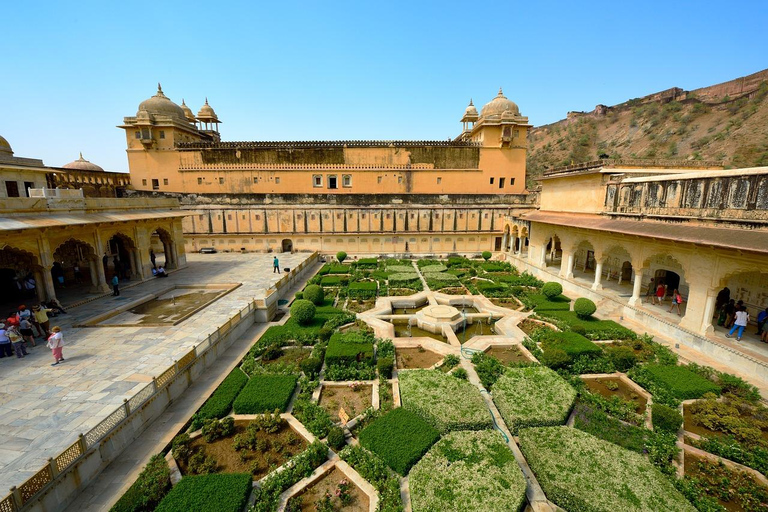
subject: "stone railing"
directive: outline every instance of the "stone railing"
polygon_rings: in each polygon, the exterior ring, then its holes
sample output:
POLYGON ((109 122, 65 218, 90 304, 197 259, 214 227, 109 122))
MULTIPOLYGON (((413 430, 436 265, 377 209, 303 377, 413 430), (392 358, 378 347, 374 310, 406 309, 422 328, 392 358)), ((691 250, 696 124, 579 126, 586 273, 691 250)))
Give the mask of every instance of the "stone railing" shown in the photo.
POLYGON ((674 169, 678 168, 685 169, 723 169, 723 161, 685 160, 647 159, 602 159, 551 169, 544 172, 544 176, 569 173, 603 167, 609 168, 616 167, 633 167, 653 169, 662 169, 667 168, 674 169))
POLYGON ((54 188, 56 189, 46 188, 37 189, 29 188, 29 197, 34 198, 84 198, 83 189, 66 189, 54 188))
POLYGON ((54 458, 49 458, 47 464, 31 477, 17 487, 12 487, 11 492, 0 501, 0 512, 37 512, 62 510, 111 462, 157 418, 173 400, 177 399, 219 354, 221 350, 225 349, 255 321, 268 321, 274 313, 279 297, 320 258, 316 252, 267 290, 267 297, 249 303, 203 340, 129 399, 125 399, 120 406, 85 434, 80 434, 77 440, 54 458))

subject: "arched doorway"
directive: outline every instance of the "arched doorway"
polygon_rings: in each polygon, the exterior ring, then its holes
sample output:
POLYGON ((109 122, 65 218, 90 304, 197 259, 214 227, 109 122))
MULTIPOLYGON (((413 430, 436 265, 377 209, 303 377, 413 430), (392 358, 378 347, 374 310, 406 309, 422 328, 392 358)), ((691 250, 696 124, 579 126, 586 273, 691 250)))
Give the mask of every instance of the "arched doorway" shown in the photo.
POLYGON ((632 278, 633 273, 633 269, 631 261, 624 261, 621 267, 620 282, 630 282, 632 278))
POLYGON ((51 270, 54 286, 62 288, 98 287, 98 277, 96 273, 96 256, 93 246, 81 240, 75 239, 68 239, 57 247, 53 254, 54 262, 51 270))
POLYGON ((0 249, 0 307, 5 306, 9 311, 15 308, 24 301, 34 300, 41 301, 48 298, 44 287, 42 267, 38 264, 37 259, 34 255, 26 251, 6 246, 0 249))
POLYGON ((670 296, 676 288, 679 291, 681 279, 678 273, 670 270, 662 269, 656 270, 654 275, 656 286, 659 284, 663 284, 666 288, 666 296, 670 296))
POLYGON ((553 235, 548 241, 546 246, 545 261, 545 266, 549 266, 560 265, 562 262, 562 251, 560 239, 557 235, 553 235))
POLYGON ((288 253, 292 252, 293 248, 293 244, 291 239, 283 239, 282 242, 282 252, 288 252, 288 253))
POLYGON ((136 251, 136 245, 130 237, 121 233, 117 233, 108 240, 107 245, 107 249, 105 253, 108 258, 104 267, 106 275, 117 275, 122 279, 129 279, 130 277, 139 275, 137 264, 136 251))
POLYGON ((163 266, 170 269, 178 267, 176 249, 175 244, 169 232, 163 228, 158 228, 152 233, 151 246, 155 253, 155 254, 162 253, 164 256, 164 262, 163 266))

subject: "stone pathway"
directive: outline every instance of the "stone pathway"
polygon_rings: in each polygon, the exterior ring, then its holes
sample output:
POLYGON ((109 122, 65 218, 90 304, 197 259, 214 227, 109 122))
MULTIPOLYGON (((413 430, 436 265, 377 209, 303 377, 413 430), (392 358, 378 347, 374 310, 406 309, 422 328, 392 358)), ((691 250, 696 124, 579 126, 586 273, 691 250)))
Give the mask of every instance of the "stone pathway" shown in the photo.
MULTIPOLYGON (((60 325, 64 334, 64 363, 51 367, 52 359, 50 351, 41 340, 29 350, 30 355, 23 359, 0 358, 0 430, 4 438, 0 448, 0 489, 7 489, 24 481, 75 440, 79 433, 86 432, 170 365, 255 298, 264 298, 267 289, 283 275, 272 273, 272 254, 219 254, 211 255, 189 254, 187 267, 164 279, 152 279, 126 290, 118 297, 105 297, 69 310, 69 314, 52 319, 52 325, 60 325), (73 328, 86 318, 110 311, 123 304, 174 285, 198 285, 207 283, 243 283, 239 287, 176 326, 152 327, 109 327, 73 328)), ((281 254, 281 265, 294 268, 310 254, 281 254)))

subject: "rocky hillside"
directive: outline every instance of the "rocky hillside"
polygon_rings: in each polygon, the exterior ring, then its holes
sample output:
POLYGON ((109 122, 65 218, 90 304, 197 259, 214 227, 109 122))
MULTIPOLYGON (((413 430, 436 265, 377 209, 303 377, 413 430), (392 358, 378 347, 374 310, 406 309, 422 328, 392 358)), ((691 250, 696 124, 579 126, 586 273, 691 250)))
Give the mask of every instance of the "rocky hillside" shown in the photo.
POLYGON ((740 79, 692 91, 675 88, 610 107, 599 105, 591 112, 569 112, 567 119, 532 129, 529 137, 528 168, 529 179, 540 175, 546 169, 605 158, 721 160, 728 167, 768 166, 768 70, 740 79))

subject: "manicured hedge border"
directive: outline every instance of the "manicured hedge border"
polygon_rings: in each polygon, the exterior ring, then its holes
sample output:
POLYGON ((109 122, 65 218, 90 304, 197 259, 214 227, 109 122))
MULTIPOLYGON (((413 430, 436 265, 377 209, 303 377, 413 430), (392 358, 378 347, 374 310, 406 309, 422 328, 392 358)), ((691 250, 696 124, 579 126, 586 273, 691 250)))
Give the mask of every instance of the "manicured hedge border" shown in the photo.
POLYGON ((361 444, 377 455, 391 468, 402 475, 406 475, 410 469, 429 449, 440 437, 439 432, 416 414, 402 408, 396 408, 372 423, 360 432, 359 439, 361 444))
POLYGON ((297 379, 296 375, 257 375, 251 378, 234 401, 234 413, 239 414, 259 414, 273 411, 278 408, 283 413, 287 407, 296 385, 297 379))
POLYGON ((584 355, 593 356, 600 356, 603 350, 596 344, 590 341, 585 337, 575 332, 570 331, 560 332, 552 331, 547 333, 542 343, 543 349, 558 349, 564 351, 572 360, 584 355))
POLYGON ((720 389, 716 384, 693 372, 683 366, 661 365, 646 365, 640 370, 644 373, 657 385, 666 389, 676 398, 683 400, 699 398, 708 392, 720 394, 720 389))
POLYGON ((198 411, 195 416, 200 419, 219 418, 226 416, 232 408, 232 404, 242 389, 248 381, 248 377, 238 368, 234 368, 204 404, 198 411))
POLYGON ((586 337, 592 340, 607 340, 611 339, 626 340, 633 340, 637 338, 637 334, 633 331, 611 320, 602 320, 592 317, 585 319, 580 319, 574 311, 541 310, 537 308, 536 312, 544 316, 563 322, 571 327, 579 326, 584 328, 586 337))
POLYGON ((207 512, 241 512, 244 508, 252 489, 252 476, 248 474, 211 474, 196 476, 185 476, 162 501, 155 512, 177 512, 184 511, 207 512))
POLYGON ((170 475, 170 469, 162 453, 152 456, 149 462, 141 472, 136 480, 111 509, 110 512, 152 512, 171 488, 170 475))
POLYGON ((356 332, 346 333, 342 333, 336 332, 331 337, 326 351, 325 360, 327 365, 333 364, 348 365, 358 362, 368 365, 373 365, 373 342, 361 334, 356 332))

